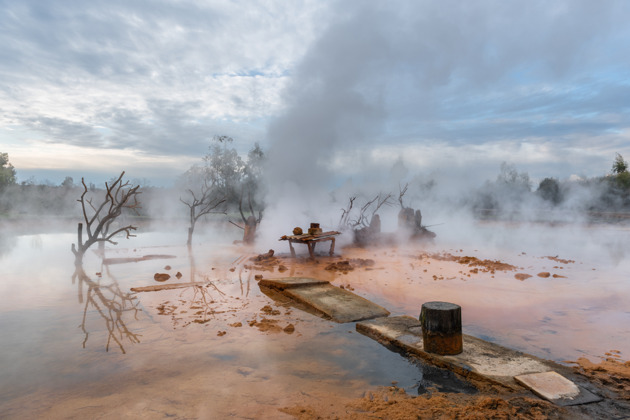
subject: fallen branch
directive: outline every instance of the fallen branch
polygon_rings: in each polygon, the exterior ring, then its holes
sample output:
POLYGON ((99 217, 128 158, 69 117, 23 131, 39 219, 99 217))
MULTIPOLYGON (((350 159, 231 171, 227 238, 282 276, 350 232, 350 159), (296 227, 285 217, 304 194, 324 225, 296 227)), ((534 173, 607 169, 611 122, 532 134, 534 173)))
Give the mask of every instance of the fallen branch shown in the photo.
POLYGON ((188 283, 176 283, 170 284, 156 285, 140 287, 134 287, 130 289, 133 292, 139 293, 140 292, 149 292, 165 290, 183 288, 192 286, 196 286, 205 285, 205 282, 190 282, 188 283))

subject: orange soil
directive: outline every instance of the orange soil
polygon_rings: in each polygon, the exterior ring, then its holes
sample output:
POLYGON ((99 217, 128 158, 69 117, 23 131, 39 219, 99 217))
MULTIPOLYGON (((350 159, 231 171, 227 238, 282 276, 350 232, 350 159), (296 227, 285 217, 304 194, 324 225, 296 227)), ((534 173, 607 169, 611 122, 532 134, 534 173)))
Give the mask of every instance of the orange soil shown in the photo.
POLYGON ((630 361, 621 362, 618 350, 611 350, 601 362, 595 364, 586 358, 580 358, 577 360, 575 369, 593 381, 617 393, 620 399, 630 400, 630 361))
POLYGON ((476 395, 435 393, 415 397, 407 395, 404 390, 393 386, 366 393, 365 396, 348 402, 329 400, 316 405, 299 405, 291 407, 286 407, 280 410, 300 420, 330 418, 352 420, 373 418, 403 420, 428 419, 542 419, 565 418, 566 414, 565 410, 545 401, 520 396, 476 395))

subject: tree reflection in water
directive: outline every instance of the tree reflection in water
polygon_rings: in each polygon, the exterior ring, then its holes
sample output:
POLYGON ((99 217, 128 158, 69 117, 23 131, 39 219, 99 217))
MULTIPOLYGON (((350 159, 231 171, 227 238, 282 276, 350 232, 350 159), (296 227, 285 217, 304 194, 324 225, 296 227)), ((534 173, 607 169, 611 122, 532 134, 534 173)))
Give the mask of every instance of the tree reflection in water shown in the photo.
POLYGON ((95 310, 104 322, 108 333, 106 351, 108 351, 112 342, 119 347, 122 353, 126 353, 123 342, 128 341, 134 344, 140 342, 140 334, 133 333, 128 327, 127 322, 131 314, 136 321, 137 315, 141 310, 138 306, 139 302, 137 298, 129 293, 122 292, 117 281, 111 275, 107 269, 111 282, 107 284, 102 284, 103 280, 101 276, 97 281, 92 280, 85 272, 82 266, 77 266, 72 278, 73 285, 78 281, 78 299, 80 304, 85 302, 81 327, 85 335, 82 345, 84 349, 89 337, 89 333, 86 327, 89 310, 95 310), (87 287, 84 300, 83 287, 87 287))

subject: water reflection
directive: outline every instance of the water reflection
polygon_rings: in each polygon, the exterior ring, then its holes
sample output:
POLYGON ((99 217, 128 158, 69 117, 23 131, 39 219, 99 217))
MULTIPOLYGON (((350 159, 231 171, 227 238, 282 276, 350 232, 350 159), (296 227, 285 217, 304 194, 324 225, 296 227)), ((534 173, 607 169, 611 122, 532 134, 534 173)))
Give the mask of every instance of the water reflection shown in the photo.
POLYGON ((126 353, 123 343, 128 341, 133 344, 139 343, 141 335, 131 331, 127 322, 132 319, 138 320, 137 316, 140 311, 138 299, 131 294, 122 291, 117 281, 111 274, 107 265, 103 265, 110 281, 105 284, 102 275, 95 281, 88 276, 82 266, 77 266, 72 276, 72 283, 78 286, 78 302, 84 305, 83 315, 80 327, 85 335, 82 345, 85 349, 90 333, 86 327, 90 312, 97 314, 103 322, 108 333, 106 347, 106 351, 109 351, 111 344, 116 345, 122 353, 126 353))

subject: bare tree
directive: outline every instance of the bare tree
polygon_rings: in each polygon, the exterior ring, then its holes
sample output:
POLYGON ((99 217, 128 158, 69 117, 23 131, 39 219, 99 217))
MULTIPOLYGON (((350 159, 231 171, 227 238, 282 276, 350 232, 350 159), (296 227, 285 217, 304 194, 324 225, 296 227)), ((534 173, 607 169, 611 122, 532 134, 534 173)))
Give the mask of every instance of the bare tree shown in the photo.
POLYGON ((366 245, 378 240, 381 232, 380 216, 376 213, 384 206, 388 206, 392 204, 392 194, 379 193, 379 194, 367 201, 359 208, 354 211, 354 206, 357 196, 350 197, 346 208, 342 209, 342 213, 339 224, 339 230, 349 229, 353 231, 354 237, 354 242, 359 245, 366 245))
POLYGON ((138 228, 131 225, 120 227, 110 232, 113 223, 122 213, 124 209, 135 211, 141 206, 136 197, 142 192, 138 191, 139 186, 132 186, 129 181, 123 182, 124 170, 120 176, 109 183, 105 183, 106 190, 103 200, 99 203, 94 202, 93 198, 88 196, 88 187, 82 177, 83 192, 78 200, 81 206, 86 229, 87 239, 83 241, 83 223, 78 223, 78 239, 77 244, 72 244, 71 249, 75 256, 75 265, 81 265, 85 251, 95 243, 107 243, 118 244, 113 239, 117 234, 125 232, 127 238, 135 236, 130 233, 138 228))
POLYGON ((206 178, 197 193, 191 189, 186 189, 190 196, 186 201, 180 197, 180 201, 189 207, 189 223, 187 245, 191 246, 193 235, 197 221, 202 217, 209 214, 226 214, 225 210, 217 210, 217 208, 227 200, 226 196, 219 193, 213 180, 210 184, 206 178))
POLYGON ((254 243, 258 225, 262 222, 264 203, 260 198, 261 192, 265 188, 261 181, 262 179, 263 163, 265 159, 264 153, 257 142, 252 149, 248 152, 247 160, 243 167, 243 176, 241 182, 241 190, 239 200, 239 211, 244 226, 229 221, 234 225, 244 230, 243 239, 243 243, 248 244, 254 243), (248 208, 250 214, 246 217, 243 210, 245 197, 246 195, 248 208))

